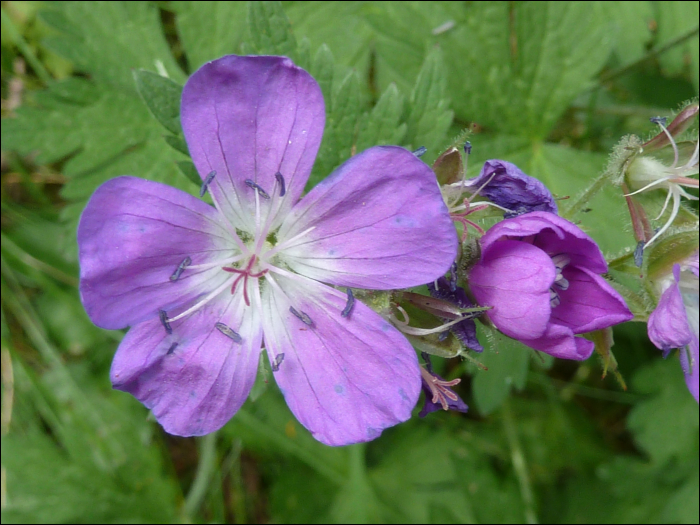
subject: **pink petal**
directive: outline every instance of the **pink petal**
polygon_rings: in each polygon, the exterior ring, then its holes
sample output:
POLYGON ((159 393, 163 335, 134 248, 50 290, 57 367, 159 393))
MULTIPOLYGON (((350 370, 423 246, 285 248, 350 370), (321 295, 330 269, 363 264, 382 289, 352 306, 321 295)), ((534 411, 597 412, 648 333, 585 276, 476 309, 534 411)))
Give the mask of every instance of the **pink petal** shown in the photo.
POLYGON ((183 436, 203 435, 218 430, 234 415, 247 398, 256 376, 262 336, 259 312, 244 305, 241 291, 232 296, 225 291, 221 296, 189 317, 171 323, 172 334, 168 335, 158 318, 133 326, 120 345, 112 363, 111 378, 114 388, 129 392, 151 410, 158 421, 168 433, 183 436), (220 321, 240 335, 242 341, 236 342, 214 327, 220 321))
POLYGON ((574 360, 585 360, 591 355, 595 347, 593 342, 581 337, 575 337, 571 329, 565 326, 559 325, 554 323, 550 323, 542 337, 536 339, 522 340, 523 343, 537 350, 539 350, 558 358, 574 360))
POLYGON ((576 225, 552 213, 539 211, 526 214, 500 222, 488 230, 481 240, 483 249, 502 238, 523 238, 533 236, 532 243, 552 256, 563 253, 569 255, 572 266, 584 266, 598 274, 607 272, 607 264, 603 255, 595 242, 576 225))
POLYGON ((606 280, 584 267, 579 269, 568 265, 563 272, 563 276, 570 282, 567 291, 555 288, 561 299, 560 305, 552 309, 552 322, 566 326, 572 329, 574 333, 580 334, 600 329, 631 320, 634 316, 629 310, 624 301, 617 292, 606 280))
POLYGON ((556 276, 555 267, 550 257, 540 249, 526 242, 504 240, 490 244, 482 253, 482 259, 469 273, 469 286, 480 306, 494 306, 487 314, 501 332, 516 339, 532 339, 542 336, 546 329, 551 315, 550 290, 556 276))
POLYGON ((274 275, 282 290, 268 285, 263 292, 263 322, 265 333, 265 344, 271 359, 284 352, 284 358, 275 376, 291 410, 300 422, 320 441, 328 445, 337 446, 373 440, 385 429, 410 418, 419 395, 421 384, 420 373, 415 352, 405 338, 390 324, 360 301, 356 301, 349 317, 342 317, 341 312, 347 303, 345 294, 316 282, 296 277, 294 281, 274 275), (309 326, 289 311, 290 306, 307 315, 313 323, 309 326))
POLYGON ((317 186, 295 207, 280 229, 278 239, 281 244, 313 228, 281 253, 284 260, 294 271, 313 279, 337 285, 373 289, 401 288, 419 285, 434 280, 447 272, 457 254, 457 235, 439 190, 434 173, 420 160, 402 147, 385 146, 372 148, 351 158, 317 186))
POLYGON ((320 144, 325 122, 325 109, 322 95, 317 83, 308 73, 294 65, 288 58, 268 56, 239 56, 229 55, 204 65, 191 76, 183 90, 181 113, 182 127, 193 160, 203 180, 212 170, 217 173, 210 189, 228 217, 238 227, 253 231, 255 191, 244 182, 249 178, 271 195, 276 192, 276 173, 281 173, 285 180, 286 194, 283 199, 261 200, 261 206, 274 206, 273 213, 280 209, 279 216, 284 216, 301 194, 307 181, 320 144))
POLYGON ((82 215, 78 229, 79 258, 81 271, 80 288, 83 303, 90 318, 98 326, 109 329, 118 329, 137 324, 157 316, 160 309, 167 311, 215 288, 226 277, 218 270, 186 269, 174 283, 170 278, 183 260, 190 256, 193 265, 205 263, 232 255, 230 236, 220 221, 220 217, 214 208, 179 190, 162 184, 133 177, 119 177, 104 183, 94 193, 82 215))

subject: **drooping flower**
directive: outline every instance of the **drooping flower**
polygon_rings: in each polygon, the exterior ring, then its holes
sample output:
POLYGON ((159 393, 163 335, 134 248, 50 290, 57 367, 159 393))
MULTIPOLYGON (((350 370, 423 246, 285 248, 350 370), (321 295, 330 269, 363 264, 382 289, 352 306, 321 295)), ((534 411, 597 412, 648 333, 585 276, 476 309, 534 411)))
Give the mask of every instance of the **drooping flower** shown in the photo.
POLYGON ((681 197, 691 200, 699 199, 685 190, 686 187, 698 188, 698 180, 690 177, 698 174, 699 156, 699 140, 677 143, 675 139, 692 124, 698 113, 699 105, 696 103, 686 106, 666 128, 664 118, 657 117, 650 119, 662 129, 660 133, 639 147, 639 152, 630 162, 626 170, 625 178, 631 190, 630 196, 649 191, 666 190, 667 194, 664 204, 656 220, 663 216, 671 200, 673 201, 668 219, 646 243, 645 248, 649 246, 663 235, 673 223, 680 210, 681 197))
POLYGON ((485 197, 500 207, 505 208, 504 218, 510 218, 534 211, 544 211, 558 214, 558 207, 551 193, 541 181, 524 173, 515 165, 509 162, 498 160, 490 160, 485 162, 480 174, 476 177, 466 181, 465 186, 470 191, 478 191, 481 196, 485 197))
POLYGON ((621 296, 599 275, 607 271, 607 264, 599 248, 592 239, 572 223, 552 213, 537 211, 506 219, 489 229, 481 240, 482 253, 480 261, 470 270, 468 277, 470 288, 479 305, 493 307, 486 314, 501 332, 533 348, 560 358, 582 360, 588 358, 594 349, 594 343, 577 335, 604 328, 632 319, 632 315, 621 296))
POLYGON ((284 57, 225 57, 203 65, 184 86, 181 110, 183 130, 194 163, 214 203, 214 208, 175 188, 132 177, 119 177, 99 186, 83 213, 78 230, 82 301, 94 324, 111 329, 132 327, 118 348, 110 373, 114 387, 129 392, 146 405, 169 433, 186 436, 204 434, 217 430, 234 415, 246 399, 255 379, 261 350, 264 345, 277 382, 293 414, 318 440, 333 446, 373 440, 383 429, 408 419, 420 393, 420 371, 415 353, 406 339, 390 323, 340 287, 382 290, 414 286, 436 279, 448 270, 456 254, 457 237, 432 171, 407 150, 397 147, 375 147, 353 157, 300 200, 323 135, 325 109, 320 89, 311 76, 284 57))
POLYGON ((656 309, 651 313, 648 323, 648 334, 651 341, 667 356, 672 349, 678 348, 680 360, 689 390, 697 402, 699 395, 699 319, 700 315, 699 300, 699 252, 697 251, 683 262, 674 264, 671 275, 658 281, 660 296, 656 309))

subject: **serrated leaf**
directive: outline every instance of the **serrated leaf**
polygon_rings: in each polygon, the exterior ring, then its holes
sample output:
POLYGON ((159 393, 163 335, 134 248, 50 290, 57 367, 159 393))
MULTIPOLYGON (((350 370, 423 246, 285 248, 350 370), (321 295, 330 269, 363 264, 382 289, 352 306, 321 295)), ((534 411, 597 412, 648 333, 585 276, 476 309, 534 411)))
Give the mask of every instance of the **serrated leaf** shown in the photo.
POLYGON ((233 2, 199 1, 182 1, 172 2, 172 7, 177 12, 176 21, 179 35, 187 58, 190 71, 193 72, 206 62, 228 54, 238 54, 240 44, 246 35, 246 18, 248 7, 245 2, 233 2))
POLYGON ((191 161, 177 161, 176 164, 182 174, 184 174, 187 178, 190 181, 196 186, 201 188, 202 184, 202 181, 196 168, 191 161))
MULTIPOLYGON (((327 108, 326 126, 320 150, 310 178, 306 188, 312 187, 328 175, 338 166, 355 153, 356 136, 358 122, 361 115, 361 96, 358 75, 354 72, 350 72, 343 80, 337 90, 332 96, 330 103, 330 112, 327 108)), ((326 103, 328 109, 328 101, 326 103)))
POLYGON ((327 110, 329 108, 332 96, 332 89, 334 73, 334 57, 327 45, 323 44, 318 49, 314 57, 310 72, 319 85, 323 94, 327 110))
POLYGON ((470 4, 465 19, 444 35, 442 45, 451 74, 449 92, 456 114, 460 119, 532 139, 543 139, 548 135, 553 125, 578 94, 592 85, 594 76, 607 60, 610 50, 609 23, 597 2, 478 2, 470 4))
POLYGON ((167 144, 177 151, 185 155, 190 156, 188 147, 186 141, 181 136, 165 135, 163 138, 167 144))
POLYGON ((136 85, 139 94, 153 115, 167 130, 176 135, 182 134, 180 122, 180 103, 182 92, 182 86, 158 74, 143 70, 134 70, 133 75, 136 85))
POLYGON ((449 108, 449 102, 445 97, 447 81, 442 60, 442 54, 439 48, 435 48, 426 58, 417 79, 410 98, 410 111, 407 121, 407 129, 404 142, 415 148, 423 146, 428 149, 425 160, 429 163, 439 155, 438 148, 445 142, 447 131, 452 123, 453 113, 449 108))
POLYGON ((477 409, 483 415, 488 415, 500 407, 510 393, 511 388, 522 389, 525 385, 529 364, 530 357, 533 351, 518 341, 510 338, 493 329, 477 323, 478 337, 484 347, 484 351, 479 357, 480 361, 489 369, 485 371, 477 371, 473 383, 473 394, 477 409))
POLYGON ((248 9, 248 26, 253 46, 258 54, 279 55, 296 58, 297 44, 288 19, 280 2, 274 1, 250 1, 248 9))
POLYGON ((176 81, 183 82, 185 77, 171 54, 161 28, 159 10, 154 4, 145 2, 109 2, 93 4, 77 1, 51 3, 43 7, 47 11, 58 11, 44 20, 51 22, 61 20, 56 29, 65 33, 44 40, 44 44, 58 54, 74 63, 78 69, 87 73, 99 83, 104 83, 118 89, 133 93, 135 89, 131 75, 132 69, 163 70, 176 81))
POLYGON ((403 97, 393 83, 382 95, 371 112, 362 119, 357 140, 357 151, 360 152, 374 145, 385 145, 400 144, 407 128, 406 123, 400 123, 404 103, 403 97))

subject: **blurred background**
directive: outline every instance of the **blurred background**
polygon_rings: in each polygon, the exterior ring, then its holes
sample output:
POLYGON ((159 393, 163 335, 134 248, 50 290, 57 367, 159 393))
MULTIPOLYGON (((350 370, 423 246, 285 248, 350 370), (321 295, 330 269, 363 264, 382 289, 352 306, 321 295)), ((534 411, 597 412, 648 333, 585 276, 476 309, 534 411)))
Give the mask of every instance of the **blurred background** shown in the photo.
MULTIPOLYGON (((616 326, 614 351, 626 391, 596 356, 583 363, 548 360, 519 349, 475 355, 489 371, 458 360, 432 360, 443 377, 463 379, 455 389, 471 408, 467 414, 438 412, 387 430, 369 444, 333 449, 316 442, 289 412, 273 381, 261 383, 235 418, 215 435, 185 439, 167 435, 135 398, 111 389, 108 367, 124 332, 101 330, 90 323, 79 300, 76 221, 95 187, 112 177, 127 174, 165 182, 190 192, 198 191, 179 129, 166 129, 149 111, 134 81, 134 71, 144 69, 181 83, 204 62, 229 53, 288 55, 318 78, 327 104, 327 128, 311 183, 318 182, 354 152, 382 142, 429 149, 423 159, 430 163, 468 129, 473 147, 469 173, 474 176, 490 157, 510 161, 544 181, 558 197, 575 196, 605 168, 609 152, 623 135, 656 133, 648 118, 667 115, 698 94, 698 2, 2 2, 2 349, 2 523, 196 522, 233 523, 395 522, 698 523, 698 405, 687 391, 676 355, 665 360, 648 341, 644 323, 616 326)), ((581 224, 611 257, 635 246, 621 190, 610 187, 595 197, 581 224)))

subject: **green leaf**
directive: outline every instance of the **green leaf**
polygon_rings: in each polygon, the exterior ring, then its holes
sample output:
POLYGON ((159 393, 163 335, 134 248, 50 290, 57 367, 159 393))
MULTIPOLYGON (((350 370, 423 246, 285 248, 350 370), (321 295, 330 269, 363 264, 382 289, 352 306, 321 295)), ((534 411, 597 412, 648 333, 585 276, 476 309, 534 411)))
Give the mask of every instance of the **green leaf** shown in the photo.
POLYGON ((449 109, 449 102, 445 97, 447 80, 442 61, 442 54, 439 48, 435 48, 426 58, 417 79, 410 98, 410 111, 407 121, 407 130, 404 142, 415 148, 425 146, 428 150, 425 159, 430 164, 440 153, 439 148, 446 142, 446 134, 452 122, 453 112, 449 109))
POLYGON ((404 123, 400 123, 404 103, 403 98, 394 84, 391 84, 379 99, 369 115, 365 116, 361 122, 357 142, 357 151, 359 152, 376 145, 393 145, 401 143, 408 126, 404 123))
POLYGON ((202 181, 196 168, 191 161, 177 161, 176 164, 182 174, 184 174, 187 178, 190 181, 198 187, 201 188, 202 184, 202 181))
POLYGON ((477 408, 482 415, 487 415, 498 409, 508 396, 512 387, 520 390, 524 387, 526 382, 530 358, 532 351, 521 343, 504 335, 497 331, 477 323, 479 338, 484 347, 484 352, 479 356, 479 360, 489 368, 485 371, 477 371, 473 384, 473 394, 477 408))
POLYGON ((310 72, 319 85, 323 94, 327 111, 329 107, 332 97, 332 91, 334 72, 334 57, 327 45, 323 44, 318 49, 314 57, 310 72))
POLYGON ((190 71, 193 72, 206 62, 228 54, 235 54, 240 52, 239 47, 246 34, 246 18, 248 7, 245 2, 233 2, 203 1, 182 1, 172 2, 172 6, 177 13, 176 20, 179 35, 187 58, 190 71))
MULTIPOLYGON (((670 1, 654 3, 658 11, 658 22, 657 47, 663 46, 667 42, 693 29, 698 27, 699 13, 699 2, 670 1)), ((677 75, 684 72, 689 75, 697 91, 699 87, 698 68, 699 42, 697 32, 696 36, 675 47, 659 56, 659 60, 666 74, 671 75, 677 75)))
POLYGON ((349 72, 334 92, 330 101, 330 108, 327 112, 326 126, 322 142, 307 188, 311 188, 321 180, 327 176, 337 167, 354 153, 358 124, 361 114, 361 96, 358 75, 354 72, 349 72))
POLYGON ((165 142, 175 150, 185 155, 189 156, 189 150, 185 140, 180 136, 166 135, 162 138, 164 138, 165 142))
POLYGON ((675 457, 681 459, 697 448, 699 417, 697 403, 688 391, 678 358, 675 354, 665 361, 659 360, 641 370, 633 377, 632 384, 635 390, 652 395, 648 399, 636 405, 628 417, 628 425, 640 447, 647 452, 653 461, 662 464, 675 457))
POLYGON ((654 18, 653 2, 643 1, 635 2, 603 2, 601 7, 607 18, 612 23, 613 48, 622 66, 644 57, 647 51, 647 46, 653 38, 652 25, 654 18))
POLYGON ((180 113, 180 103, 182 92, 182 86, 163 76, 144 70, 135 70, 133 74, 139 94, 153 115, 167 130, 176 135, 182 134, 179 115, 180 113))
POLYGON ((297 44, 289 22, 280 2, 272 1, 250 1, 248 11, 248 26, 253 46, 257 54, 281 55, 295 58, 297 44))
POLYGON ((457 117, 467 122, 476 122, 482 126, 533 139, 543 139, 549 134, 554 124, 577 95, 593 85, 593 78, 607 60, 611 45, 608 20, 597 2, 478 2, 470 4, 466 17, 445 35, 442 45, 450 73, 450 95, 457 117))

